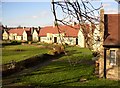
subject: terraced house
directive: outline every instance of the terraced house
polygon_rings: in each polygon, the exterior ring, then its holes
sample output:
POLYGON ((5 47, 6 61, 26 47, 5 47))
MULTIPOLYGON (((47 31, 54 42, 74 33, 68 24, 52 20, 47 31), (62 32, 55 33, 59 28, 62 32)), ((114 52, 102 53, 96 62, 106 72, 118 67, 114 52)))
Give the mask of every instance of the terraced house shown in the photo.
MULTIPOLYGON (((41 28, 22 28, 10 29, 7 33, 6 30, 3 34, 3 38, 7 40, 7 39, 12 40, 33 41, 37 41, 49 43, 55 43, 62 44, 60 43, 71 45, 79 45, 81 47, 86 47, 85 35, 83 33, 83 29, 82 31, 81 25, 80 27, 77 23, 76 25, 68 25, 70 26, 64 25, 60 25, 58 29, 56 26, 47 26, 40 29, 41 28), (7 37, 9 38, 6 38, 7 37)), ((91 24, 86 24, 86 31, 84 31, 84 32, 87 36, 91 31, 92 29, 91 24)), ((99 32, 98 34, 94 28, 94 31, 92 32, 94 36, 95 35, 99 35, 99 32)), ((93 46, 95 48, 97 48, 95 47, 99 44, 97 44, 93 46)), ((93 37, 95 38, 94 40, 97 38, 93 37)), ((97 49, 99 47, 98 45, 97 49)))
POLYGON ((80 31, 80 27, 77 25, 76 24, 73 28, 65 25, 61 25, 60 27, 59 25, 59 28, 53 26, 49 26, 42 28, 39 32, 40 41, 42 42, 53 43, 61 43, 61 42, 65 44, 65 43, 71 45, 80 45, 81 43, 81 47, 84 47, 84 42, 83 35, 84 34, 80 33, 79 29, 80 31))
POLYGON ((35 29, 34 31, 33 29, 32 37, 32 41, 39 41, 39 36, 38 38, 39 30, 40 29, 35 29))
POLYGON ((22 41, 20 40, 26 41, 30 41, 32 36, 31 33, 31 29, 29 28, 17 28, 13 29, 10 29, 8 32, 4 31, 3 35, 3 39, 7 40, 7 39, 11 40, 15 40, 22 41), (6 36, 7 38, 5 38, 6 36), (7 36, 8 36, 9 37, 7 37, 7 36))
MULTIPOLYGON (((98 24, 94 29, 93 31, 92 26, 91 24, 86 24, 86 32, 85 30, 83 35, 83 31, 81 27, 82 26, 76 25, 68 25, 70 26, 64 25, 60 25, 58 29, 56 26, 48 26, 41 28, 41 30, 39 32, 39 36, 40 42, 53 43, 58 43, 60 44, 61 42, 65 44, 72 45, 79 45, 81 47, 86 47, 85 35, 84 34, 88 35, 89 34, 91 33, 96 36, 96 35, 99 36, 99 30, 98 32, 99 26, 98 24)), ((99 44, 94 44, 93 49, 94 47, 94 49, 99 47, 99 44)), ((95 36, 92 41, 95 42, 97 41, 93 41, 97 39, 95 36)))
POLYGON ((9 38, 9 34, 7 30, 6 32, 5 28, 2 35, 2 39, 4 40, 8 40, 9 38))

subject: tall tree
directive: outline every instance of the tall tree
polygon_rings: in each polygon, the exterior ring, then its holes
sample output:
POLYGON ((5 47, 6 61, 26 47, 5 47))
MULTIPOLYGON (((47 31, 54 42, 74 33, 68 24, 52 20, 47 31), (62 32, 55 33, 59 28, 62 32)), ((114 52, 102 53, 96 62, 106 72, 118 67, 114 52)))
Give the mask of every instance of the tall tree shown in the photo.
MULTIPOLYGON (((56 1, 52 0, 52 10, 54 15, 55 21, 56 24, 62 24, 70 26, 73 23, 78 23, 79 25, 82 29, 83 30, 79 30, 83 33, 85 42, 85 46, 86 46, 91 50, 93 50, 93 45, 97 42, 93 42, 94 39, 93 34, 95 28, 99 31, 100 31, 97 26, 99 26, 96 24, 100 22, 99 11, 102 6, 102 4, 97 8, 95 8, 89 0, 66 0, 56 1), (60 11, 63 16, 59 18, 58 14, 60 13, 60 11), (91 24, 91 27, 88 31, 88 24, 91 24)), ((98 38, 96 41, 100 41, 101 39, 99 35, 98 38)), ((60 31, 59 25, 55 25, 57 26, 59 32, 59 29, 60 31)), ((71 27, 73 27, 72 25, 71 27)))

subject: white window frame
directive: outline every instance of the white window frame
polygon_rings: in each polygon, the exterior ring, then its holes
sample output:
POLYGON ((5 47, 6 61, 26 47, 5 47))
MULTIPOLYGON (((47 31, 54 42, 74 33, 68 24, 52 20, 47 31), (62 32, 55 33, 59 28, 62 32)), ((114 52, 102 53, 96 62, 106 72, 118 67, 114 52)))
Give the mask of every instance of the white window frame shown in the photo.
POLYGON ((116 60, 117 56, 116 51, 115 49, 110 49, 110 60, 109 58, 110 62, 110 65, 113 65, 111 66, 116 65, 116 60), (112 58, 111 60, 111 51, 114 51, 114 56, 115 54, 114 59, 115 59, 114 62, 111 62, 112 58))

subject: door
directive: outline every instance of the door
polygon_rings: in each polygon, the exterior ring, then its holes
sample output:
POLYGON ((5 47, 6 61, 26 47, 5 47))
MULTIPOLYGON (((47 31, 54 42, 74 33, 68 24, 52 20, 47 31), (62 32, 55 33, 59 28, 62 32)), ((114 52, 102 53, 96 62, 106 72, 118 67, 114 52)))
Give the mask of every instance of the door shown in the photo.
POLYGON ((54 43, 57 43, 57 37, 54 37, 54 43))
POLYGON ((78 45, 78 38, 76 38, 76 45, 78 45))

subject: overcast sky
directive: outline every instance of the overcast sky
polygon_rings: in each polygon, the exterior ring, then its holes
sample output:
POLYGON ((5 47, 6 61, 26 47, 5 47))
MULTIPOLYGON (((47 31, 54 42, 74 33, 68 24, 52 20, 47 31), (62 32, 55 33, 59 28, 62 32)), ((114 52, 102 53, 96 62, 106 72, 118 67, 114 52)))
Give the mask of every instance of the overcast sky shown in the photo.
MULTIPOLYGON (((51 9, 51 5, 50 1, 52 0, 2 0, 2 3, 0 3, 0 11, 1 9, 0 16, 0 21, 2 18, 2 23, 3 25, 12 26, 20 26, 18 25, 25 26, 35 26, 33 27, 42 26, 53 25, 53 15, 51 9), (1 15, 2 12, 2 17, 1 15)), ((118 11, 118 6, 117 2, 116 2, 113 0, 91 0, 93 4, 95 7, 100 6, 101 1, 102 2, 105 9, 105 13, 110 14, 117 13, 118 11)))

